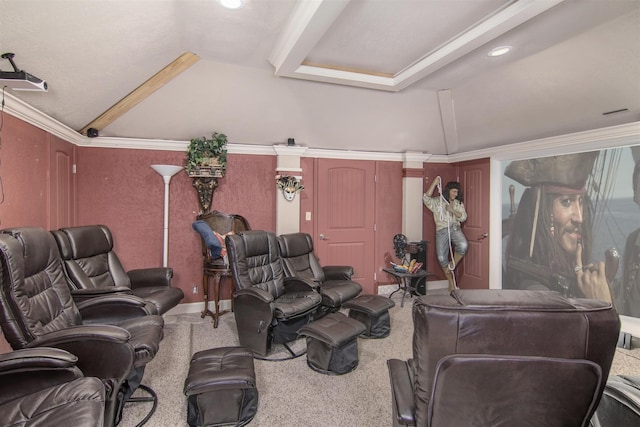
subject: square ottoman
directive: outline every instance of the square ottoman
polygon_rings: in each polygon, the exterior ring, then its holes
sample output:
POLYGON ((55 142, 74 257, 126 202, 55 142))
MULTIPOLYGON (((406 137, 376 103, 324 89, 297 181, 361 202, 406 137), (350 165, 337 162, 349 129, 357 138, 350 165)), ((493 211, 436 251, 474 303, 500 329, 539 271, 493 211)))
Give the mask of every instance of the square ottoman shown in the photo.
POLYGON ((254 366, 252 353, 242 347, 220 347, 197 352, 192 357, 188 374, 184 384, 184 393, 188 398, 187 421, 190 426, 220 426, 233 425, 242 426, 250 422, 256 414, 258 405, 258 392, 256 386, 254 366))
POLYGON ((379 295, 361 295, 343 304, 341 308, 349 309, 349 317, 359 321, 365 325, 366 329, 362 336, 366 338, 383 338, 389 335, 391 328, 388 310, 396 305, 390 298, 379 295))
POLYGON ((358 366, 358 352, 357 339, 360 334, 364 332, 365 327, 362 323, 339 312, 329 314, 300 328, 298 335, 306 336, 307 348, 307 363, 313 370, 330 375, 341 375, 353 371, 358 366))

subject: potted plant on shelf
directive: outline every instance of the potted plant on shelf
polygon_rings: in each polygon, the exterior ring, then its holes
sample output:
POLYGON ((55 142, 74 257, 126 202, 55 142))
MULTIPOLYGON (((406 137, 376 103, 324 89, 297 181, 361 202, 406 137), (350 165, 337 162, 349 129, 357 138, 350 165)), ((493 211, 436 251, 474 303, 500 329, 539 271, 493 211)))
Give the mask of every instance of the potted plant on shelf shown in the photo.
POLYGON ((185 166, 185 170, 189 176, 200 176, 223 177, 225 173, 227 160, 227 150, 226 146, 227 142, 227 135, 216 132, 213 132, 210 139, 205 137, 191 139, 190 143, 187 149, 187 154, 185 166))

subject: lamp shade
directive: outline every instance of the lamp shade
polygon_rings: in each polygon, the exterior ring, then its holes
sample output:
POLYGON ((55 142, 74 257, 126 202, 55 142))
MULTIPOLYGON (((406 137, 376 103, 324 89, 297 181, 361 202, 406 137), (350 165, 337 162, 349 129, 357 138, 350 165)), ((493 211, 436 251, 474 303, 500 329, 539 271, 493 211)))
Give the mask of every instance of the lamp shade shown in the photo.
POLYGON ((159 174, 164 177, 171 177, 184 168, 182 166, 170 165, 151 165, 152 168, 159 174))

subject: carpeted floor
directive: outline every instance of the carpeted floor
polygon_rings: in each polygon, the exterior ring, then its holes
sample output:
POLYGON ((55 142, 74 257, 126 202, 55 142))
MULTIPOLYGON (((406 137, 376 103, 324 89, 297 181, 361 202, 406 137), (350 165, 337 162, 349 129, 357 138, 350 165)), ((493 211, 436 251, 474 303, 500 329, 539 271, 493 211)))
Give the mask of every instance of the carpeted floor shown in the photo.
MULTIPOLYGON (((370 427, 391 425, 391 399, 386 360, 390 358, 406 359, 411 357, 411 341, 413 330, 410 299, 400 308, 400 295, 396 294, 393 298, 397 305, 390 310, 392 328, 390 336, 378 340, 358 339, 359 353, 359 365, 355 371, 341 376, 328 376, 313 371, 306 365, 306 356, 284 361, 255 360, 256 380, 259 393, 259 405, 257 415, 249 425, 255 427, 333 426, 370 427)), ((147 366, 143 383, 155 389, 159 402, 156 412, 146 425, 150 427, 186 427, 186 398, 182 392, 191 356, 194 352, 209 348, 238 345, 233 314, 222 315, 218 329, 213 329, 210 318, 201 319, 199 313, 165 317, 165 335, 158 356, 147 366)), ((617 349, 611 374, 640 375, 640 349, 635 344, 631 350, 617 349)), ((151 405, 136 403, 126 405, 120 427, 134 427, 144 416, 151 405)), ((276 358, 286 353, 282 347, 274 347, 270 356, 276 358)), ((304 347, 304 339, 293 346, 304 347)))
MULTIPOLYGON (((391 425, 391 399, 386 360, 390 358, 407 359, 411 354, 411 337, 413 329, 411 321, 411 305, 410 301, 400 308, 400 295, 396 293, 393 298, 397 305, 390 310, 392 328, 390 335, 383 339, 358 339, 359 365, 355 371, 341 376, 328 376, 314 371, 307 366, 306 355, 286 361, 269 361, 254 359, 259 397, 259 405, 257 415, 249 425, 266 427, 309 426, 355 426, 370 427, 391 425)), ((191 356, 194 352, 209 348, 238 345, 233 313, 221 316, 218 329, 213 329, 210 317, 202 320, 198 313, 166 317, 165 336, 157 357, 147 366, 143 382, 157 392, 159 404, 156 412, 146 425, 151 427, 160 426, 186 426, 186 398, 182 392, 191 356)), ((120 427, 133 427, 143 418, 150 405, 135 403, 126 405, 120 427)), ((269 357, 285 356, 286 352, 281 346, 274 346, 269 357)), ((306 346, 302 339, 293 344, 294 348, 306 346)))

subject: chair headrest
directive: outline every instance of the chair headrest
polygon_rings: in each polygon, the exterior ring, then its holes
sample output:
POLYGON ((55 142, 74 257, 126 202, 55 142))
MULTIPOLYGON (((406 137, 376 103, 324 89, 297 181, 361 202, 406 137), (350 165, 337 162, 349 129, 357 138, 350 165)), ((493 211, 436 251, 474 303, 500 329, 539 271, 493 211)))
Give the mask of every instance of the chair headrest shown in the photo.
MULTIPOLYGON (((68 240, 68 248, 65 244, 60 245, 63 258, 68 259, 75 259, 88 258, 97 255, 111 252, 113 248, 113 240, 109 229, 103 225, 92 225, 88 226, 84 226, 65 228, 60 229, 59 232, 63 233, 68 240)), ((59 242, 64 239, 60 239, 58 234, 57 238, 59 242)))
POLYGON ((282 257, 287 258, 296 257, 309 254, 309 253, 313 252, 313 241, 310 235, 306 233, 292 233, 278 236, 279 247, 282 257))
POLYGON ((22 227, 3 230, 3 233, 9 234, 15 238, 21 244, 23 252, 25 271, 25 278, 41 271, 45 270, 49 263, 51 256, 51 251, 57 251, 56 246, 52 240, 48 232, 42 228, 38 227, 22 227), (43 242, 49 242, 49 244, 43 244, 43 242))

